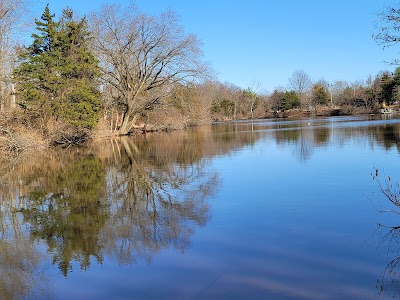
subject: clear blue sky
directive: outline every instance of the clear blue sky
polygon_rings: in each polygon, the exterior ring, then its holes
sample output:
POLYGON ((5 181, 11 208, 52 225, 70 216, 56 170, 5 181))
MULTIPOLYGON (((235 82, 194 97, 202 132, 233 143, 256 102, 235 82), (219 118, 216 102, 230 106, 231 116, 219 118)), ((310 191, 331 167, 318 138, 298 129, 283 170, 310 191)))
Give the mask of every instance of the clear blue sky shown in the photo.
MULTIPOLYGON (((168 9, 175 11, 180 18, 181 23, 187 32, 196 34, 202 42, 205 58, 211 65, 220 81, 232 83, 244 88, 260 84, 262 90, 272 91, 275 87, 287 85, 288 79, 295 70, 302 69, 315 80, 324 79, 330 82, 341 80, 352 82, 365 79, 370 75, 375 76, 379 71, 386 70, 393 71, 394 67, 383 62, 400 56, 400 46, 383 51, 381 47, 375 44, 372 38, 374 31, 374 23, 379 19, 377 15, 384 7, 397 2, 389 0, 249 0, 137 0, 136 3, 140 10, 152 14, 158 14, 168 9)), ((47 2, 49 2, 51 10, 58 15, 63 7, 69 6, 82 15, 99 8, 102 3, 126 3, 130 1, 60 0, 37 0, 33 11, 38 18, 47 2)))

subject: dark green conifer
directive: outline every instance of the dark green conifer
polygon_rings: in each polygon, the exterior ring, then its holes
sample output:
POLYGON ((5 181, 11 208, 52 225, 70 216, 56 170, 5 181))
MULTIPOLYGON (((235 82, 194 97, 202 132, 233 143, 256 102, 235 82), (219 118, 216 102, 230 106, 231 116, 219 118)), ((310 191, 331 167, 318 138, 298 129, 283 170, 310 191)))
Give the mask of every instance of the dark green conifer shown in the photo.
POLYGON ((98 89, 99 68, 98 62, 89 48, 88 43, 90 37, 85 18, 77 21, 73 18, 73 11, 69 8, 64 9, 62 16, 59 21, 54 21, 54 16, 47 5, 40 20, 36 20, 36 33, 32 34, 33 42, 29 47, 22 49, 19 56, 20 64, 15 71, 15 75, 18 85, 21 99, 28 110, 48 118, 52 117, 59 121, 64 122, 77 128, 92 128, 97 122, 100 106, 100 95, 98 89))

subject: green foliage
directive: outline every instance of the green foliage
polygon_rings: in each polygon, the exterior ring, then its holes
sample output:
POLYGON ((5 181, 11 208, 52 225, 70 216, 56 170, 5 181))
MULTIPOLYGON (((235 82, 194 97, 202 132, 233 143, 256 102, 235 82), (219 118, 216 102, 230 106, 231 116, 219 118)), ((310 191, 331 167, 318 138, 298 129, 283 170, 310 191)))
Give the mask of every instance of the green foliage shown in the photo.
POLYGON ((57 264, 64 277, 72 270, 72 260, 78 261, 82 269, 87 269, 90 265, 91 256, 101 263, 103 258, 101 253, 103 248, 102 243, 98 237, 100 232, 108 218, 107 209, 101 201, 104 194, 105 183, 104 176, 104 167, 99 159, 93 155, 89 154, 84 156, 61 171, 47 171, 43 174, 35 174, 45 181, 28 195, 29 206, 21 210, 25 222, 29 222, 31 238, 35 240, 44 240, 48 246, 48 250, 53 256, 53 264, 57 264))
POLYGON ((214 99, 212 102, 211 107, 211 112, 214 113, 220 113, 221 111, 221 107, 219 102, 214 99))
POLYGON ((300 107, 300 100, 296 92, 295 91, 291 91, 281 92, 275 90, 273 94, 271 95, 272 107, 275 110, 287 110, 300 107))
POLYGON ((400 67, 396 68, 396 69, 393 76, 393 80, 395 85, 398 86, 400 85, 400 67))
POLYGON ((379 102, 381 103, 385 102, 387 104, 392 104, 394 101, 394 90, 396 83, 394 79, 387 72, 382 75, 381 80, 381 89, 379 95, 379 102))
POLYGON ((53 117, 77 128, 92 128, 97 122, 100 104, 100 95, 97 87, 100 74, 98 62, 88 47, 89 34, 85 18, 78 21, 73 19, 73 11, 68 8, 63 11, 63 15, 59 21, 54 21, 54 16, 47 5, 40 20, 36 20, 36 33, 32 34, 33 42, 29 47, 20 49, 19 56, 19 65, 15 71, 15 78, 18 83, 20 98, 29 111, 39 112, 45 118, 53 117))
POLYGON ((372 87, 365 89, 365 93, 367 104, 372 107, 373 106, 374 106, 377 101, 377 95, 376 90, 372 87))
POLYGON ((348 103, 352 102, 349 100, 352 100, 354 97, 354 92, 352 88, 350 87, 346 87, 343 92, 343 95, 344 97, 347 101, 348 103))
POLYGON ((214 100, 212 103, 211 109, 212 113, 221 113, 225 116, 232 117, 233 115, 235 105, 234 102, 228 99, 223 99, 219 101, 218 100, 214 100))
POLYGON ((257 96, 257 95, 250 87, 244 90, 243 91, 243 96, 245 97, 252 98, 256 98, 257 96))
POLYGON ((314 105, 324 105, 328 104, 329 100, 329 96, 328 93, 323 85, 319 84, 315 84, 312 89, 312 101, 314 105))
POLYGON ((282 110, 286 110, 295 108, 300 107, 300 100, 296 92, 294 91, 287 91, 282 95, 280 103, 280 109, 282 110))
POLYGON ((232 116, 234 111, 234 105, 233 101, 232 101, 228 99, 223 99, 220 104, 223 111, 226 116, 232 116))
POLYGON ((66 95, 65 100, 67 100, 60 103, 59 111, 59 115, 69 122, 72 125, 79 128, 92 128, 96 125, 98 117, 98 113, 100 109, 99 100, 99 92, 94 88, 84 84, 81 85, 76 87, 77 88, 66 95))

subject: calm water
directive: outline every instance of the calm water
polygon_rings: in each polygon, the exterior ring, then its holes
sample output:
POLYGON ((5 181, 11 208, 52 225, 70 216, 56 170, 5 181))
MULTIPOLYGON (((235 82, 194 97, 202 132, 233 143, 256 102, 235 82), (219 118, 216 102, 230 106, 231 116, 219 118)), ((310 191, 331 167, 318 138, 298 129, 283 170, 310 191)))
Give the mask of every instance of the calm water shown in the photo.
POLYGON ((392 209, 371 176, 378 167, 381 183, 385 186, 385 175, 391 177, 393 182, 400 182, 400 120, 392 117, 385 120, 369 116, 313 119, 300 121, 272 120, 235 122, 195 128, 187 131, 151 135, 104 141, 85 149, 62 149, 0 163, 0 299, 388 299, 400 297, 400 284, 397 265, 400 232, 386 227, 400 225, 400 215, 377 213, 376 207, 392 209))

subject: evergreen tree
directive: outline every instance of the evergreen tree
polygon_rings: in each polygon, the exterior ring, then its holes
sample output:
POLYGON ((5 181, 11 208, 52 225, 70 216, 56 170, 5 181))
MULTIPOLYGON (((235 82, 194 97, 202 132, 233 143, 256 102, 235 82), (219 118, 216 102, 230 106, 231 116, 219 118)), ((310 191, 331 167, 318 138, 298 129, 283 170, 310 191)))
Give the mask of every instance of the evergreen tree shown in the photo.
POLYGON ((286 110, 300 107, 300 100, 298 96, 295 91, 287 91, 282 95, 280 103, 280 110, 286 110))
POLYGON ((379 95, 379 102, 382 103, 384 102, 389 105, 393 103, 394 99, 395 84, 396 82, 388 72, 386 72, 382 75, 380 84, 381 88, 379 95))
POLYGON ((324 86, 320 84, 315 84, 312 89, 312 103, 315 105, 327 105, 329 101, 329 96, 324 86))
POLYGON ((33 43, 28 47, 21 50, 19 55, 20 65, 15 71, 15 77, 18 83, 20 95, 24 105, 29 111, 37 112, 39 116, 52 117, 59 121, 64 122, 77 128, 91 128, 96 124, 100 107, 100 97, 98 89, 98 78, 100 74, 98 63, 88 45, 90 34, 87 29, 86 18, 76 21, 73 17, 73 11, 68 8, 63 10, 62 18, 58 21, 54 21, 54 16, 47 5, 40 20, 36 20, 36 32, 32 35, 33 43))

